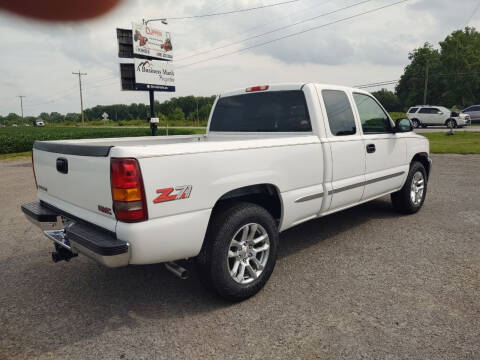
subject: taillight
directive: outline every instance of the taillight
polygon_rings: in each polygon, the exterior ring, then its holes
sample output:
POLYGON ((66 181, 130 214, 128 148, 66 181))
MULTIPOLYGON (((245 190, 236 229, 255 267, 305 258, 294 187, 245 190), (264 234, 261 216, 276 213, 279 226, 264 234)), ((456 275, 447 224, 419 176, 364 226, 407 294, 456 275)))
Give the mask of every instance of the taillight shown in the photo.
POLYGON ((265 91, 269 89, 269 85, 263 85, 261 86, 255 86, 247 88, 246 89, 245 91, 248 92, 265 91))
POLYGON ((137 222, 147 220, 148 216, 144 188, 140 168, 137 160, 132 158, 111 158, 111 184, 113 205, 113 209, 117 219, 126 222, 137 222))
POLYGON ((35 171, 34 162, 33 152, 32 151, 32 155, 31 159, 32 163, 32 167, 34 178, 36 188, 38 189, 38 185, 37 183, 35 171))

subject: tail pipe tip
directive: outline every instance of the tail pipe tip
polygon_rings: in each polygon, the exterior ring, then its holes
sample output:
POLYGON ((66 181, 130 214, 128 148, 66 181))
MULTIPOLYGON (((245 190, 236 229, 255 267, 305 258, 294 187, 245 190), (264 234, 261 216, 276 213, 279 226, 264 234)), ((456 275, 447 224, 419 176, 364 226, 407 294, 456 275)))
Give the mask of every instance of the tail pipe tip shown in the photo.
POLYGON ((188 270, 184 268, 175 262, 169 262, 165 263, 166 270, 168 270, 180 279, 185 280, 189 278, 189 274, 188 270))

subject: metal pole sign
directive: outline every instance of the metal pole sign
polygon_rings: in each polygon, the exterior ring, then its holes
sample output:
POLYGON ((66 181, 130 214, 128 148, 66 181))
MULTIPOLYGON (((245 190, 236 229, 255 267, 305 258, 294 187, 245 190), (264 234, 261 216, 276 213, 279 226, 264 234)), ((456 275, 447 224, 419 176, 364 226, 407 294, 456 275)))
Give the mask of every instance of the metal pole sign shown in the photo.
MULTIPOLYGON (((154 108, 154 91, 172 92, 175 91, 175 80, 173 66, 172 62, 173 58, 173 47, 170 33, 164 29, 156 28, 149 26, 145 22, 141 24, 133 22, 132 25, 132 30, 117 28, 118 54, 119 58, 134 58, 134 63, 120 63, 121 85, 122 90, 130 90, 149 91, 150 107, 150 115, 151 119, 155 119, 154 108)), ((156 134, 157 126, 157 122, 151 122, 152 135, 156 134)))

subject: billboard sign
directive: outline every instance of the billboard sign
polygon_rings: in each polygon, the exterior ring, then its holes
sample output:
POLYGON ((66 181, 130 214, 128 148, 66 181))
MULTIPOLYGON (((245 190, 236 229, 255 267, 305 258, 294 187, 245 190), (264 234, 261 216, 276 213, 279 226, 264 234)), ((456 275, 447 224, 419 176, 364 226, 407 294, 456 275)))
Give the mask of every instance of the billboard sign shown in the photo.
POLYGON ((172 91, 175 91, 175 81, 173 65, 171 62, 156 60, 147 60, 134 58, 135 76, 135 84, 136 90, 172 91))
POLYGON ((161 29, 155 28, 145 24, 132 23, 133 49, 134 54, 147 56, 165 60, 173 60, 173 51, 170 32, 161 29))

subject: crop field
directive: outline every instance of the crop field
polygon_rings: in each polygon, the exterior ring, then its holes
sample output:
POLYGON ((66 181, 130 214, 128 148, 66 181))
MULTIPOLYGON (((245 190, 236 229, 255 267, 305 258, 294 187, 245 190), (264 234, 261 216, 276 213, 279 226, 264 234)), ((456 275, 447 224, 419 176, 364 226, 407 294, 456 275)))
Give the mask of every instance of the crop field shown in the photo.
MULTIPOLYGON (((31 150, 35 140, 55 140, 72 139, 95 138, 130 137, 135 136, 148 136, 152 133, 149 128, 126 128, 122 127, 108 128, 99 128, 49 127, 21 127, 17 128, 0 128, 0 154, 5 154, 25 152, 31 150)), ((201 129, 169 129, 169 135, 184 135, 205 132, 201 129)), ((165 129, 159 129, 156 135, 165 135, 165 129)))

